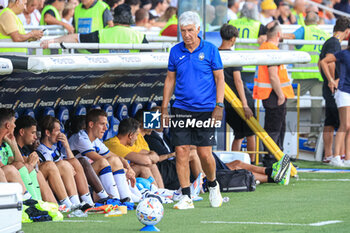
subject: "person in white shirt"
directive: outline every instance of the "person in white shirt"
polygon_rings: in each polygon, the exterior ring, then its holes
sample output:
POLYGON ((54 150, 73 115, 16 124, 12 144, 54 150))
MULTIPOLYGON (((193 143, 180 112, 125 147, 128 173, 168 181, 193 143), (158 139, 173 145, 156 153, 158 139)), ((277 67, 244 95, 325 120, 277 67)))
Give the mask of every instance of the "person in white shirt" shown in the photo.
POLYGON ((106 112, 100 109, 93 109, 86 115, 86 130, 81 130, 77 133, 72 135, 69 139, 69 144, 77 159, 78 158, 82 157, 89 161, 97 174, 98 174, 102 184, 108 194, 115 198, 120 198, 122 202, 128 201, 139 202, 139 196, 135 195, 135 191, 132 187, 136 188, 135 183, 136 182, 135 173, 126 160, 119 157, 109 150, 101 140, 107 128, 107 116, 106 112), (128 180, 130 180, 131 186, 128 185, 128 180), (124 167, 126 171, 125 173, 124 167))
MULTIPOLYGON (((60 130, 60 124, 59 120, 53 117, 48 115, 43 118, 40 123, 41 133, 42 137, 41 139, 41 143, 37 149, 39 153, 39 158, 41 162, 50 161, 55 162, 58 167, 67 191, 69 198, 70 202, 75 205, 80 205, 80 200, 78 194, 79 193, 81 200, 91 205, 94 205, 89 190, 86 177, 83 168, 79 162, 74 156, 71 150, 66 136, 60 130), (64 176, 62 174, 71 174, 64 176)), ((66 204, 64 200, 60 204, 66 204)))
POLYGON ((167 1, 168 0, 153 0, 152 3, 152 8, 149 12, 150 14, 156 18, 161 17, 165 12, 169 5, 167 1))
POLYGON ((19 19, 20 19, 24 26, 39 26, 41 15, 39 11, 38 10, 39 4, 39 0, 28 0, 26 6, 26 8, 23 13, 18 15, 19 19))
POLYGON ((241 0, 228 0, 227 18, 228 22, 230 20, 234 20, 238 18, 237 15, 237 14, 239 11, 239 7, 241 0))

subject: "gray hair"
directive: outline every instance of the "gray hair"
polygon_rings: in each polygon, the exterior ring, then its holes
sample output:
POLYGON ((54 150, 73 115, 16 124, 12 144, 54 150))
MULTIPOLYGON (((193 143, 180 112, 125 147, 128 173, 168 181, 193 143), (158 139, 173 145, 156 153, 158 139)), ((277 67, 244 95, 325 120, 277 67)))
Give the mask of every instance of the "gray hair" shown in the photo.
POLYGON ((185 26, 193 24, 197 27, 196 28, 200 27, 200 18, 197 12, 191 11, 185 11, 187 12, 182 13, 179 18, 179 25, 181 26, 185 26))
POLYGON ((246 2, 243 6, 241 12, 241 16, 239 17, 244 17, 255 20, 259 20, 259 14, 258 7, 255 3, 251 2, 246 2))
POLYGON ((308 12, 305 18, 305 24, 308 25, 316 25, 319 19, 318 14, 317 16, 316 12, 311 11, 309 12, 308 12))

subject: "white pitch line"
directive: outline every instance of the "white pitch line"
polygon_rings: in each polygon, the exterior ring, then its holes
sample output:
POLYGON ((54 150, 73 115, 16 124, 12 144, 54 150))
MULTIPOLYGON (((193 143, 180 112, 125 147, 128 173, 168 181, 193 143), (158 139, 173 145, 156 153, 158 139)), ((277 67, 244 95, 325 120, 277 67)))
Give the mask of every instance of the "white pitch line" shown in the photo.
MULTIPOLYGON (((85 222, 100 223, 104 223, 108 221, 98 220, 64 220, 61 222, 67 222, 76 223, 85 222)), ((58 221, 56 222, 60 222, 62 221, 58 221)))
POLYGON ((289 223, 270 222, 234 222, 216 221, 201 221, 201 223, 208 224, 212 223, 213 224, 237 224, 256 225, 274 225, 293 226, 322 226, 331 224, 340 223, 344 221, 335 220, 331 220, 333 221, 324 221, 315 223, 307 224, 289 223))
POLYGON ((350 179, 298 179, 298 181, 319 181, 334 182, 339 182, 337 181, 344 182, 349 182, 350 180, 350 179))

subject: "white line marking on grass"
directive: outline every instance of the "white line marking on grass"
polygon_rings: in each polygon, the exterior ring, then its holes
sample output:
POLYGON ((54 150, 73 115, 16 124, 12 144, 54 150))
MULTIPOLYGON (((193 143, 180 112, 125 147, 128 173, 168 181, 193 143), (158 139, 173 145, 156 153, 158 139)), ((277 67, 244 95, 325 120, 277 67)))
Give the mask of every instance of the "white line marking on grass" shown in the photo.
POLYGON ((315 168, 311 169, 312 168, 298 168, 297 171, 303 173, 307 172, 308 173, 349 173, 350 171, 350 170, 334 169, 319 169, 315 168))
POLYGON ((349 182, 350 180, 350 179, 298 179, 298 181, 318 181, 333 182, 339 182, 337 181, 344 182, 349 182))
MULTIPOLYGON (((108 221, 98 220, 64 220, 61 222, 68 222, 77 223, 84 222, 99 223, 104 223, 108 221)), ((58 221, 56 222, 60 222, 62 221, 58 221)))
POLYGON ((249 224, 256 225, 275 225, 294 226, 322 226, 331 224, 340 223, 344 221, 335 220, 331 220, 333 221, 326 221, 314 223, 308 224, 289 223, 270 222, 234 222, 216 221, 201 221, 201 223, 210 224, 210 223, 215 224, 242 224, 251 225, 249 224))

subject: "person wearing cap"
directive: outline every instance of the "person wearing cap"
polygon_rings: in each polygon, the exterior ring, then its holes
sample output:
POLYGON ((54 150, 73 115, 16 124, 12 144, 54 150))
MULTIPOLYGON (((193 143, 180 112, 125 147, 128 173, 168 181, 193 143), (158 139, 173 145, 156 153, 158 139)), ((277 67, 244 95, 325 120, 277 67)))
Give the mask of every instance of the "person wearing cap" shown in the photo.
POLYGON ((261 7, 262 11, 260 14, 260 15, 259 19, 262 24, 266 26, 266 25, 274 20, 274 16, 276 15, 276 11, 277 7, 273 0, 265 0, 261 3, 261 7))
POLYGON ((107 3, 97 0, 82 0, 80 4, 75 8, 73 23, 76 33, 87 34, 104 28, 108 26, 112 27, 114 26, 113 21, 113 17, 110 11, 110 8, 107 3))
MULTIPOLYGON (((131 7, 125 4, 122 4, 115 8, 114 16, 114 22, 116 26, 110 28, 102 29, 93 32, 88 34, 77 33, 77 34, 66 35, 58 38, 47 40, 42 41, 41 46, 44 48, 48 48, 49 44, 54 43, 60 43, 64 48, 63 42, 68 43, 108 43, 127 44, 131 43, 133 44, 148 43, 144 34, 129 27, 134 23, 131 13, 131 7)), ((101 53, 131 52, 136 52, 139 50, 110 50, 102 49, 98 51, 101 53)), ((91 52, 98 52, 94 50, 88 50, 91 52)))
MULTIPOLYGON (((305 95, 309 91, 311 96, 320 97, 322 96, 322 88, 323 78, 319 72, 318 63, 320 53, 322 49, 322 45, 309 45, 294 46, 296 51, 301 51, 308 52, 312 58, 309 64, 295 64, 294 68, 303 70, 302 72, 292 72, 293 84, 300 84, 300 96, 305 95), (309 70, 312 72, 305 72, 304 70, 309 70)), ((318 27, 317 23, 319 19, 317 12, 309 11, 305 18, 305 26, 302 26, 293 33, 287 33, 283 35, 283 39, 293 39, 317 41, 326 41, 331 35, 318 27)), ((321 123, 322 111, 322 100, 311 100, 311 123, 313 126, 308 136, 308 140, 305 145, 310 148, 315 148, 319 132, 319 124, 321 123)), ((296 104, 296 99, 289 102, 289 107, 295 108, 296 104)))

